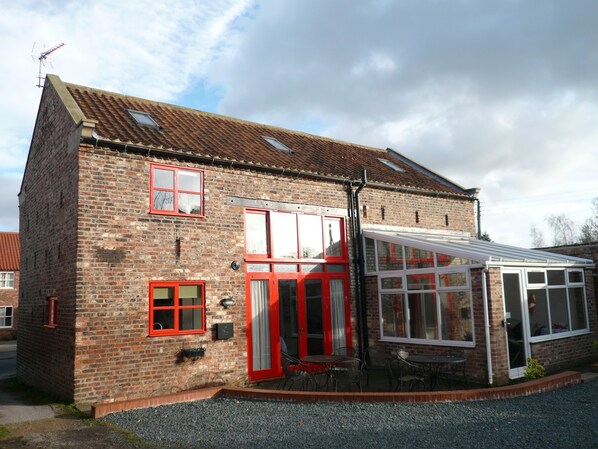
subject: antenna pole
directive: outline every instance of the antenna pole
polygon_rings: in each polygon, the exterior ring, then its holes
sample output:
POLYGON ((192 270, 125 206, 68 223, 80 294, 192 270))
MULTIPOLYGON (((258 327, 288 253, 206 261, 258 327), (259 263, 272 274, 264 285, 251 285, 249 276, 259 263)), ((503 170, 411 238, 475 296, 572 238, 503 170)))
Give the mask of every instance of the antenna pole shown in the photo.
POLYGON ((45 65, 45 62, 48 56, 52 53, 66 45, 64 44, 66 43, 60 43, 41 53, 39 57, 38 56, 39 63, 38 82, 37 87, 43 87, 43 85, 42 81, 44 77, 42 75, 42 65, 45 65))

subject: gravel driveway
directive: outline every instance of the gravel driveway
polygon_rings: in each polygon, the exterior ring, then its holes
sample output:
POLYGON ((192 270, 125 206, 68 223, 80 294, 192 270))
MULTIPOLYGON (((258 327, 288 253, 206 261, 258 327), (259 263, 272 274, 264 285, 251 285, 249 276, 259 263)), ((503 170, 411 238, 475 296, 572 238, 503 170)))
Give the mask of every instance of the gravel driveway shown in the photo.
POLYGON ((313 404, 225 399, 207 400, 118 413, 103 419, 132 432, 162 448, 232 448, 239 449, 262 448, 397 448, 401 447, 454 448, 598 448, 598 380, 547 393, 507 400, 426 404, 336 403, 321 403, 313 404))

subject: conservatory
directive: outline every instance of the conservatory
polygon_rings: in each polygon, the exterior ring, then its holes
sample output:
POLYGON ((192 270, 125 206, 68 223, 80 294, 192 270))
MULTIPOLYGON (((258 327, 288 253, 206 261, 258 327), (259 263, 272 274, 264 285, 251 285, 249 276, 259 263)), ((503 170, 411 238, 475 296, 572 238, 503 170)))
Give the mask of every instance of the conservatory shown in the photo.
POLYGON ((370 319, 370 344, 380 344, 391 350, 400 348, 419 353, 446 353, 458 351, 467 357, 469 375, 492 384, 523 376, 528 357, 538 358, 548 369, 576 362, 591 357, 591 344, 596 332, 596 305, 590 283, 593 264, 591 260, 504 245, 473 239, 464 234, 396 232, 364 229, 365 273, 368 280, 368 316, 375 316, 377 320, 370 319), (371 341, 373 335, 377 335, 377 341, 371 341))

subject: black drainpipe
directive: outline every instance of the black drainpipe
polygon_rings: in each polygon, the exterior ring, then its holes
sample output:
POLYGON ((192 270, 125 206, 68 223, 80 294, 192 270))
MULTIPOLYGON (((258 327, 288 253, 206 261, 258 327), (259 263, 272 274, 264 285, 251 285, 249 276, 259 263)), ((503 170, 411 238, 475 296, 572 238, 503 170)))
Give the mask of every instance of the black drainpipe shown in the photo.
POLYGON ((363 177, 354 194, 355 218, 355 240, 354 249, 359 248, 358 255, 356 259, 356 264, 357 274, 356 278, 357 294, 357 322, 359 330, 359 357, 363 360, 365 351, 368 345, 368 336, 367 313, 366 299, 365 280, 365 251, 361 227, 361 217, 359 197, 360 192, 367 184, 367 173, 365 169, 363 171, 363 177))

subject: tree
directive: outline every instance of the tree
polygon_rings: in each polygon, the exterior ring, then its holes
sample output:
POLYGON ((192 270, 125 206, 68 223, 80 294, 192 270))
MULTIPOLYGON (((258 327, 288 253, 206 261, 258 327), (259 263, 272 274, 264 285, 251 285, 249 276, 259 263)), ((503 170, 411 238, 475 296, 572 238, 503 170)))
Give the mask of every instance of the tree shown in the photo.
POLYGON ((487 231, 484 231, 480 236, 480 240, 489 242, 493 242, 492 241, 487 231))
POLYGON ((569 245, 575 243, 574 233, 575 235, 575 223, 568 217, 564 214, 556 215, 552 214, 545 219, 551 228, 553 233, 553 245, 556 246, 569 245))
POLYGON ((531 246, 533 248, 545 247, 543 233, 534 225, 533 224, 530 230, 531 246))
POLYGON ((598 197, 595 197, 592 201, 593 207, 593 211, 592 216, 589 217, 580 228, 580 243, 591 243, 598 242, 598 197))

